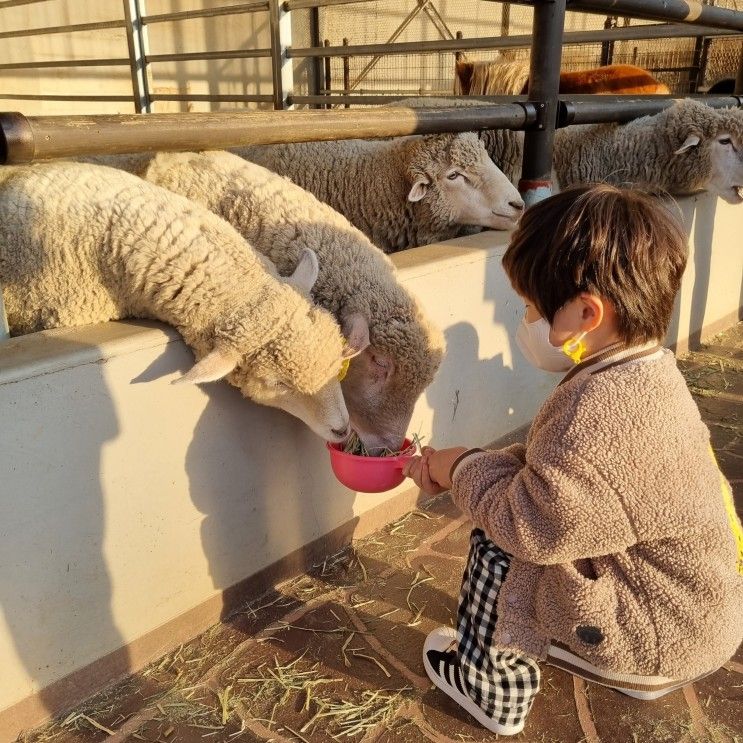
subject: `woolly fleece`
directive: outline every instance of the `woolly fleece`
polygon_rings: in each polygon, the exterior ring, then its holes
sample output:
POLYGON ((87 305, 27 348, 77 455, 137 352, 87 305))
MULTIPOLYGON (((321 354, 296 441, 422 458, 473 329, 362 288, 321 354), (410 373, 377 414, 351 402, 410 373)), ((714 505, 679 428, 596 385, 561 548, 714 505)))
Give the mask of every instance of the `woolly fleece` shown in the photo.
POLYGON ((303 394, 313 395, 339 373, 344 341, 337 324, 329 313, 312 305, 299 291, 279 279, 271 263, 257 254, 231 226, 197 204, 119 170, 88 164, 56 162, 29 166, 7 167, 0 169, 0 274, 10 327, 14 334, 134 317, 161 320, 175 327, 199 359, 216 348, 235 354, 241 361, 227 379, 248 395, 256 374, 279 378, 303 394))
POLYGON ((287 144, 238 148, 232 150, 237 155, 287 177, 341 213, 370 238, 373 243, 388 253, 452 238, 462 234, 467 229, 454 222, 451 208, 442 192, 433 186, 427 197, 416 203, 409 202, 407 196, 417 176, 427 176, 433 180, 444 163, 467 170, 479 163, 484 153, 477 136, 471 133, 404 137, 391 140, 352 140, 287 144))
POLYGON ((743 142, 743 111, 732 109, 713 109, 697 101, 684 100, 657 114, 640 118, 624 124, 604 124, 575 126, 556 131, 553 166, 561 189, 573 184, 597 181, 619 184, 631 184, 675 195, 690 194, 707 188, 712 170, 709 142, 719 134, 725 132, 737 136, 739 142, 743 142), (700 144, 679 155, 674 154, 690 133, 697 133, 702 140, 700 144))
POLYGON ((292 272, 303 248, 312 248, 319 260, 319 276, 312 290, 314 300, 333 313, 342 325, 352 314, 359 313, 368 321, 371 346, 369 354, 381 354, 393 360, 393 372, 381 395, 370 396, 360 360, 353 361, 342 386, 352 421, 363 420, 363 430, 383 432, 401 439, 406 432, 416 400, 432 380, 443 356, 444 343, 442 333, 429 322, 418 303, 398 281, 391 261, 344 217, 300 187, 260 166, 229 153, 216 151, 200 153, 160 153, 142 174, 146 179, 195 201, 229 222, 257 250, 265 254, 283 275, 292 272))

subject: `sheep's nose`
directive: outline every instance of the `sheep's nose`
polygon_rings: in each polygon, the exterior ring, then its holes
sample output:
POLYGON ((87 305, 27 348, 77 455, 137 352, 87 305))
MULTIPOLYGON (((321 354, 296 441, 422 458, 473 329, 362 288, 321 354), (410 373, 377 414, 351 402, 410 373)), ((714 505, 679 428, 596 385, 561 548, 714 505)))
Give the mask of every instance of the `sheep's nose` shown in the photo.
POLYGON ((331 432, 335 435, 339 437, 345 438, 350 433, 348 424, 342 428, 338 429, 334 428, 331 428, 331 432))
POLYGON ((509 206, 518 211, 520 211, 524 209, 524 204, 523 200, 520 199, 518 200, 509 201, 509 206))

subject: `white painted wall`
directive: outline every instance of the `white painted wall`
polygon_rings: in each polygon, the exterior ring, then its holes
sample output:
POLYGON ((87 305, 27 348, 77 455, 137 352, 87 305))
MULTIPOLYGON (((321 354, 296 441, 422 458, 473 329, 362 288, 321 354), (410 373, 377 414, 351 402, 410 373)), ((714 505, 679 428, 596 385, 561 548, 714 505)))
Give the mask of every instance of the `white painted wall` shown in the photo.
MULTIPOLYGON (((376 495, 351 493, 334 480, 323 443, 290 416, 249 403, 224 382, 195 389, 168 383, 193 360, 173 330, 149 323, 112 323, 14 338, 0 346, 0 664, 0 731, 12 724, 1 712, 40 689, 192 609, 244 578, 404 490, 376 495)), ((524 308, 505 280, 500 261, 509 235, 491 232, 395 255, 402 282, 420 298, 433 319, 445 330, 449 350, 436 379, 417 406, 411 426, 435 446, 485 444, 528 422, 559 377, 532 369, 511 342, 524 308)), ((742 210, 705 197, 683 201, 694 245, 670 341, 722 320, 732 321, 739 309, 743 266, 739 229, 742 210)))

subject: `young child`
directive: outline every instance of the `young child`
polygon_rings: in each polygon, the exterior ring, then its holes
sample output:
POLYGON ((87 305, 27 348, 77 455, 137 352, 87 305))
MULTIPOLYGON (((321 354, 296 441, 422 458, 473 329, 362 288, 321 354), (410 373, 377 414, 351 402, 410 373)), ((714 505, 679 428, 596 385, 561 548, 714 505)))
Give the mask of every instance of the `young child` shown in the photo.
POLYGON ((536 415, 525 444, 498 450, 426 448, 405 470, 430 495, 450 489, 453 500, 475 523, 459 601, 457 629, 439 628, 428 635, 422 655, 431 681, 493 732, 508 735, 520 732, 539 687, 539 659, 582 677, 641 699, 655 699, 719 668, 734 654, 743 636, 743 538, 728 486, 715 463, 706 428, 670 352, 658 346, 666 334, 686 260, 686 237, 672 215, 659 203, 641 192, 601 185, 574 187, 527 210, 503 258, 504 269, 527 309, 515 340, 529 361, 542 369, 568 372, 536 415))

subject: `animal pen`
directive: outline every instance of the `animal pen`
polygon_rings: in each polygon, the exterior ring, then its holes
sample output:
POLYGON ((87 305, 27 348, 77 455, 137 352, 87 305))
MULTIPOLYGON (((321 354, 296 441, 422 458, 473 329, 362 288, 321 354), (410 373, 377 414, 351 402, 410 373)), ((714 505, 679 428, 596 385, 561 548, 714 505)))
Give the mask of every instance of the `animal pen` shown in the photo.
MULTIPOLYGON (((705 71, 720 43, 738 59, 734 94, 698 97, 711 107, 743 107, 743 11, 689 0, 538 0, 510 3, 491 34, 468 38, 454 34, 432 2, 419 0, 411 12, 412 20, 425 14, 443 39, 420 41, 354 44, 324 44, 320 9, 370 6, 370 0, 262 0, 196 10, 147 14, 144 0, 124 0, 121 19, 0 32, 0 40, 116 29, 125 32, 128 54, 116 57, 2 63, 0 71, 83 67, 130 69, 131 93, 1 93, 4 99, 133 105, 136 113, 53 115, 0 114, 0 164, 30 163, 50 158, 149 151, 215 149, 257 144, 398 136, 504 128, 526 132, 520 190, 527 204, 549 195, 553 136, 557 128, 578 124, 627 121, 671 107, 674 96, 559 96, 560 57, 585 44, 593 45, 603 62, 620 60, 619 45, 669 39, 685 39, 693 48, 687 65, 666 64, 680 94, 695 93, 705 85, 705 71), (369 85, 369 74, 384 59, 404 59, 406 55, 456 55, 467 51, 530 50, 529 95, 482 98, 479 106, 416 109, 377 107, 410 93, 441 93, 440 86, 381 92, 369 85), (267 17, 271 44, 263 48, 158 53, 151 48, 150 35, 159 24, 255 14, 267 17), (154 83, 158 64, 252 59, 270 64, 271 92, 241 93, 157 92, 154 83), (650 23, 629 26, 607 19, 605 29, 564 31, 566 10, 613 18, 637 18, 650 23), (158 105, 203 104, 271 105, 274 110, 159 112, 158 105), (532 32, 506 36, 521 5, 533 9, 532 32), (304 12, 301 35, 291 19, 304 12)), ((353 507, 317 504, 312 529, 302 524, 265 538, 247 528, 253 541, 267 544, 250 564, 211 565, 168 614, 153 610, 153 616, 116 615, 122 631, 110 632, 44 673, 25 672, 33 663, 17 662, 20 694, 0 696, 0 733, 30 725, 90 692, 94 685, 146 662, 156 650, 193 635, 223 614, 229 601, 236 602, 348 540, 350 522, 356 526, 356 536, 411 506, 411 492, 400 489, 385 497, 359 497, 353 507)), ((107 422, 99 418, 87 424, 112 446, 124 446, 139 388, 129 383, 140 366, 159 368, 182 364, 188 353, 172 334, 147 324, 80 330, 43 341, 31 337, 5 340, 0 379, 35 399, 50 400, 39 380, 62 376, 76 363, 89 376, 100 361, 113 360, 105 382, 60 380, 61 396, 103 406, 108 392, 117 400, 107 422)), ((442 325, 458 317, 449 347, 473 355, 472 388, 482 394, 484 382, 476 377, 481 354, 508 362, 501 330, 518 322, 514 309, 500 305, 498 295, 506 291, 503 278, 495 275, 493 256, 502 253, 504 240, 495 232, 463 239, 461 246, 420 248, 395 257, 403 280, 432 307, 439 302, 442 325), (469 298, 474 281, 487 287, 484 298, 469 298), (474 346, 465 324, 477 323, 474 346), (501 327, 491 332, 494 305, 501 327)), ((253 445, 257 461, 292 461, 299 451, 315 457, 319 446, 263 411, 253 411, 248 425, 225 411, 236 401, 220 390, 211 396, 222 417, 210 419, 195 391, 187 404, 205 441, 229 429, 253 445), (270 447, 259 433, 271 426, 278 431, 270 447)), ((700 257, 676 318, 675 339, 682 347, 686 339, 721 329, 738 317, 740 276, 727 265, 709 268, 700 257)), ((535 410, 533 389, 546 392, 545 380, 525 372, 504 382, 504 399, 512 399, 496 428, 472 407, 469 436, 490 442, 526 424, 535 410)), ((191 483, 228 478, 232 486, 248 477, 259 481, 277 499, 300 488, 301 475, 224 467, 230 472, 190 473, 191 483)), ((437 421, 434 406, 449 399, 462 368, 448 368, 440 379, 441 396, 431 395, 418 412, 443 444, 460 434, 459 423, 437 421)), ((176 453, 194 466, 190 442, 166 420, 182 404, 150 398, 147 405, 164 405, 162 438, 176 455, 158 448, 158 470, 177 465, 176 453)), ((108 462, 109 477, 146 487, 150 477, 159 483, 176 512, 177 492, 189 491, 188 479, 163 483, 153 467, 141 476, 124 473, 129 467, 108 462)), ((705 223, 690 200, 687 212, 698 217, 693 238, 711 250, 715 208, 705 223)), ((322 478, 309 484, 311 501, 316 504, 338 489, 322 478)), ((52 416, 49 446, 70 436, 61 416, 52 416)), ((0 9, 43 5, 50 0, 0 0, 0 9)), ((130 586, 124 570, 109 566, 112 583, 130 586)), ((114 516, 124 517, 111 494, 99 494, 114 516)), ((286 515, 267 504, 266 523, 286 515)), ((719 220, 730 219, 729 233, 735 233, 730 210, 719 209, 719 220)), ((18 432, 18 440, 35 436, 31 425, 18 432)), ((224 508, 201 502, 194 513, 224 508)), ((245 452, 234 444, 227 454, 237 459, 245 452)), ((178 581, 163 567, 162 583, 178 581)), ((111 588, 102 588, 103 598, 111 599, 111 588)), ((134 456, 119 450, 127 464, 134 456)), ((49 467, 50 488, 57 476, 49 467)), ((157 607, 171 600, 163 593, 157 607)))

